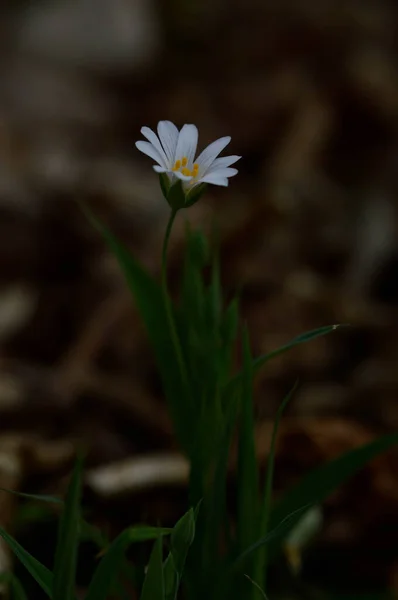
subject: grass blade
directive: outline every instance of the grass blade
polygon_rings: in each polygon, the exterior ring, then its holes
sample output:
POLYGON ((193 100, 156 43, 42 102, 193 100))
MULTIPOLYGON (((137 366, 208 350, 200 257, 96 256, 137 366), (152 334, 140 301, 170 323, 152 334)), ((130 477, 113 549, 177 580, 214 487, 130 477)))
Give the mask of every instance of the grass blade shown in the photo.
POLYGON ((335 324, 336 325, 324 326, 299 335, 283 346, 267 354, 262 355, 254 360, 254 368, 256 372, 270 360, 282 354, 296 346, 303 344, 330 333, 347 325, 335 324))
POLYGON ((134 298, 136 305, 144 324, 156 358, 157 365, 161 374, 163 384, 170 408, 177 438, 184 451, 189 454, 193 437, 190 426, 192 418, 181 378, 177 360, 174 352, 170 352, 170 331, 161 288, 157 283, 135 259, 130 252, 92 213, 86 206, 82 206, 84 212, 90 221, 103 237, 109 248, 116 258, 123 273, 127 284, 134 298))
MULTIPOLYGON (((381 437, 365 445, 350 451, 339 457, 313 470, 296 485, 285 493, 282 499, 271 513, 271 527, 281 521, 286 514, 291 514, 298 506, 318 504, 324 501, 331 492, 337 488, 379 454, 388 450, 398 443, 398 433, 393 433, 381 437)), ((270 554, 274 555, 281 551, 282 539, 279 539, 277 543, 271 545, 270 554)), ((289 526, 285 528, 285 537, 296 524, 301 515, 296 518, 290 519, 289 526)))
POLYGON ((192 507, 177 523, 171 533, 171 552, 173 555, 175 566, 181 578, 183 572, 188 552, 190 547, 193 542, 195 535, 195 521, 194 510, 192 507))
POLYGON ((54 565, 53 600, 74 600, 75 594, 75 580, 77 557, 78 546, 80 534, 80 524, 81 520, 80 511, 81 487, 82 459, 79 458, 74 469, 68 490, 64 508, 60 521, 54 565))
POLYGON ((236 568, 246 561, 249 556, 264 545, 282 537, 292 528, 292 523, 296 523, 301 517, 310 507, 312 505, 306 505, 296 510, 286 517, 274 528, 247 548, 236 558, 232 564, 232 568, 236 568))
POLYGON ((165 598, 164 580, 163 573, 163 565, 162 536, 159 536, 154 545, 150 558, 146 575, 141 593, 140 600, 164 600, 165 598))
MULTIPOLYGON (((261 508, 260 525, 260 536, 265 537, 267 533, 271 511, 272 495, 275 455, 277 434, 282 416, 285 409, 297 388, 297 382, 292 390, 286 395, 279 407, 275 419, 271 438, 270 449, 265 480, 263 504, 261 508)), ((254 571, 256 580, 261 589, 266 589, 267 562, 267 547, 263 546, 257 554, 255 561, 255 567, 254 571)))
POLYGON ((245 576, 258 591, 265 600, 268 600, 268 598, 264 591, 258 583, 252 579, 247 575, 245 575, 245 576))
MULTIPOLYGON (((11 591, 11 598, 14 600, 28 600, 26 593, 22 585, 17 577, 10 572, 5 572, 0 575, 0 582, 1 584, 5 583, 7 586, 7 591, 11 591)), ((1 590, 3 598, 3 587, 1 590)), ((9 598, 9 594, 6 593, 7 598, 9 598)))
POLYGON ((171 535, 171 547, 170 552, 164 564, 163 568, 165 587, 165 596, 167 600, 175 600, 182 577, 188 552, 193 542, 195 535, 195 513, 192 507, 177 523, 174 528, 171 535))
POLYGON ((258 473, 254 433, 253 398, 252 388, 253 384, 253 364, 248 333, 246 327, 243 333, 243 378, 241 406, 241 425, 239 435, 238 466, 238 496, 237 535, 238 547, 240 551, 253 542, 258 516, 258 473))
POLYGON ((52 599, 53 575, 50 570, 31 555, 10 535, 2 528, 0 526, 0 535, 7 543, 15 555, 25 567, 49 598, 52 599))
POLYGON ((146 541, 159 538, 159 536, 163 534, 167 535, 173 531, 172 529, 149 527, 137 527, 130 528, 122 532, 112 543, 106 551, 97 568, 88 589, 85 600, 106 600, 109 594, 119 569, 123 566, 124 555, 128 547, 135 542, 146 541))
POLYGON ((42 502, 52 503, 59 504, 63 505, 63 500, 59 498, 47 495, 30 494, 9 489, 0 487, 0 492, 3 492, 14 495, 24 498, 32 500, 36 500, 42 502))
POLYGON ((28 600, 27 594, 26 593, 21 583, 17 577, 13 576, 12 577, 10 582, 14 600, 28 600))
MULTIPOLYGON (((292 339, 291 341, 279 348, 266 354, 260 356, 253 360, 253 367, 254 373, 256 373, 270 360, 279 356, 280 355, 297 346, 303 344, 330 333, 346 325, 331 325, 329 326, 324 326, 299 335, 292 339)), ((243 376, 242 371, 230 379, 224 389, 224 394, 229 395, 235 387, 241 385, 243 376)))

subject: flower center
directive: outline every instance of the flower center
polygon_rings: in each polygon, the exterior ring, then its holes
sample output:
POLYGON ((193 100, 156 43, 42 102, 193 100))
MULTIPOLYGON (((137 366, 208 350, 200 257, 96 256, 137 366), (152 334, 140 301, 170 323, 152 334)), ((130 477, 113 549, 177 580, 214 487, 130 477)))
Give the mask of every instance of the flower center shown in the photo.
POLYGON ((184 157, 180 160, 176 160, 174 166, 172 169, 173 172, 180 171, 183 175, 192 177, 193 178, 197 177, 199 168, 199 164, 195 163, 194 162, 192 170, 191 170, 187 167, 188 161, 187 157, 184 157))

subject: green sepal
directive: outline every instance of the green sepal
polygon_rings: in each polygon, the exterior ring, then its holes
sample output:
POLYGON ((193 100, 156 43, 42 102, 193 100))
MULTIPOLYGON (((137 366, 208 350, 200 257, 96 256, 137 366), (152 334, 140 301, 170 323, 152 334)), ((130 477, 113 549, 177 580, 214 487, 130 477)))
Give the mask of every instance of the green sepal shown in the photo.
POLYGON ((186 205, 186 198, 181 179, 176 182, 176 183, 169 187, 167 198, 168 203, 173 210, 178 210, 182 208, 186 205))
POLYGON ((160 173, 159 176, 160 188, 161 186, 162 193, 167 202, 168 202, 168 197, 170 186, 170 182, 169 178, 166 173, 160 173))
POLYGON ((191 206, 197 202, 207 189, 207 185, 206 183, 202 183, 195 186, 186 194, 185 203, 185 207, 187 207, 191 206))

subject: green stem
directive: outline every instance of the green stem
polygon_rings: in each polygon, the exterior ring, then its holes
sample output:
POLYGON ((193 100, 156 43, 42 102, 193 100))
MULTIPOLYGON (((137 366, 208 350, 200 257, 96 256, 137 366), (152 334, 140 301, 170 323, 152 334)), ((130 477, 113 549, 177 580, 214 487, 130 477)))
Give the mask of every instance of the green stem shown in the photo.
POLYGON ((174 348, 183 384, 189 396, 190 396, 190 390, 188 374, 184 358, 180 341, 177 330, 173 313, 173 309, 167 281, 167 253, 168 245, 173 224, 178 211, 178 209, 173 209, 170 214, 166 229, 162 251, 162 271, 161 275, 162 283, 162 290, 164 302, 171 338, 174 348))

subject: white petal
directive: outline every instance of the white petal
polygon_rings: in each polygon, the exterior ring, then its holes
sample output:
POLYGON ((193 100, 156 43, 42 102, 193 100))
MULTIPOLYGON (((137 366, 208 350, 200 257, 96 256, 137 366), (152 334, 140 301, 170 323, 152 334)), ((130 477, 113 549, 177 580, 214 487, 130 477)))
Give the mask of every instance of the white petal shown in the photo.
POLYGON ((149 128, 145 126, 141 128, 141 134, 145 136, 158 152, 161 157, 165 167, 168 166, 168 160, 165 152, 161 144, 157 135, 149 128))
POLYGON ((165 152, 170 165, 173 166, 175 161, 175 153, 177 145, 178 137, 179 132, 176 126, 170 121, 159 121, 157 130, 159 137, 165 152))
POLYGON ((168 172, 168 169, 166 169, 163 167, 157 166, 159 165, 154 165, 153 168, 157 173, 163 173, 168 172))
POLYGON ((224 178, 227 177, 231 177, 237 174, 238 170, 234 168, 221 168, 217 169, 212 167, 206 174, 206 176, 214 175, 215 176, 224 178))
POLYGON ((210 174, 206 175, 200 179, 197 183, 207 183, 215 185, 223 186, 227 187, 228 185, 228 179, 225 177, 220 177, 216 175, 218 174, 212 173, 214 174, 210 174))
POLYGON ((148 142, 141 141, 137 141, 135 144, 138 149, 139 150, 150 157, 154 160, 160 165, 164 168, 166 167, 162 158, 159 153, 154 147, 153 145, 148 142))
POLYGON ((191 168, 196 151, 198 139, 198 131, 195 125, 189 124, 185 124, 182 128, 179 134, 178 139, 175 156, 175 160, 184 158, 185 156, 188 160, 188 168, 191 168))
POLYGON ((241 158, 241 156, 233 155, 229 156, 217 158, 216 158, 209 169, 208 172, 213 172, 213 170, 220 168, 225 168, 230 166, 236 162, 241 158))
POLYGON ((183 181, 190 181, 192 178, 192 176, 188 176, 184 175, 179 171, 176 171, 172 173, 178 178, 183 181))
POLYGON ((215 141, 206 147, 198 157, 195 162, 199 165, 199 172, 200 176, 204 175, 222 150, 226 147, 231 140, 231 136, 226 136, 215 141))

